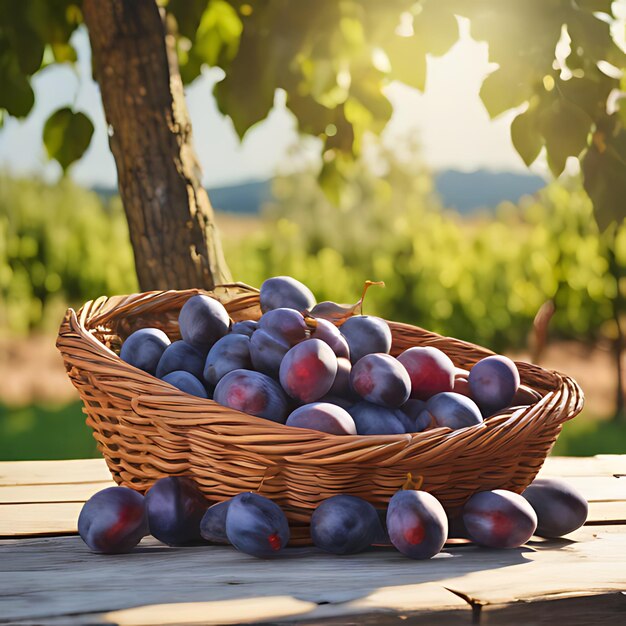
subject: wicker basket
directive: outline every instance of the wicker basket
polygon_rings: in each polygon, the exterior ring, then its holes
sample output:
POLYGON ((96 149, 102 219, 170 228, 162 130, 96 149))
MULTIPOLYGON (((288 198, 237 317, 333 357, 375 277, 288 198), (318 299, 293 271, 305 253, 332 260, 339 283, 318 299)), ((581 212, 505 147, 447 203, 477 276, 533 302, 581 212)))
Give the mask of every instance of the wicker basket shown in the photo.
MULTIPOLYGON (((158 478, 168 475, 190 475, 210 501, 221 501, 243 491, 257 491, 281 504, 291 522, 293 544, 309 544, 308 523, 312 511, 322 500, 339 493, 351 493, 382 507, 404 482, 408 472, 423 477, 423 488, 435 495, 452 514, 476 491, 503 487, 520 493, 537 474, 565 422, 581 412, 584 393, 572 378, 525 363, 517 362, 522 382, 541 393, 543 399, 529 407, 500 413, 475 426, 455 431, 439 428, 416 434, 369 436, 337 436, 304 429, 292 428, 231 410, 216 403, 182 393, 166 383, 122 361, 116 353, 123 339, 136 329, 149 326, 162 328, 173 340, 179 337, 177 313, 188 298, 203 291, 195 290, 156 292, 100 299, 86 303, 77 314, 70 308, 61 326, 57 340, 68 374, 83 400, 88 422, 116 482, 143 492, 158 478)), ((475 345, 441 336, 410 325, 390 322, 393 338, 392 354, 396 355, 409 346, 428 345, 443 349, 458 367, 467 368, 492 352, 475 345)), ((258 291, 242 284, 222 286, 210 293, 225 305, 233 320, 256 319, 260 316, 258 291)))

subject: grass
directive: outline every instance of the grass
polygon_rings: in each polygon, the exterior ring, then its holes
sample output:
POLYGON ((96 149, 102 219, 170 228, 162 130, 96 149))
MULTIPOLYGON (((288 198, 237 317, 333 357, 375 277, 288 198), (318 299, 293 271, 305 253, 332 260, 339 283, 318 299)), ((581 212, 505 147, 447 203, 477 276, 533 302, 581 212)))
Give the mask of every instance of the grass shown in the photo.
POLYGON ((67 404, 54 406, 31 405, 22 407, 10 407, 0 404, 0 461, 29 460, 49 460, 98 457, 99 453, 91 430, 85 423, 85 416, 82 412, 82 406, 79 401, 67 404))
MULTIPOLYGON (((99 453, 90 428, 86 426, 80 402, 73 402, 68 404, 53 406, 32 405, 23 407, 11 407, 0 404, 0 461, 19 460, 46 460, 99 457, 99 453)), ((587 456, 597 454, 626 454, 626 425, 592 418, 583 414, 571 422, 566 423, 553 450, 552 455, 577 456, 587 456)))

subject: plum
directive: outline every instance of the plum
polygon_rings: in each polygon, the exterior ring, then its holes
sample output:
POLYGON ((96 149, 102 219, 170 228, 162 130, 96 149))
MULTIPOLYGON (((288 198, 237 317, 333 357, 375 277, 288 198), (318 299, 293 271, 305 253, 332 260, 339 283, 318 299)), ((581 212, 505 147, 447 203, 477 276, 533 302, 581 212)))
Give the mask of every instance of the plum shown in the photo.
POLYGON ((269 311, 260 318, 258 325, 258 329, 262 330, 285 341, 291 347, 308 338, 310 332, 306 324, 304 316, 296 310, 288 308, 277 308, 269 311))
POLYGON ((264 313, 270 310, 280 308, 290 308, 299 311, 311 310, 316 305, 316 300, 312 292, 304 284, 289 276, 278 276, 267 279, 263 282, 260 288, 260 303, 262 312, 264 313))
POLYGON ((315 338, 320 339, 329 345, 338 358, 350 359, 350 353, 347 341, 336 326, 331 322, 322 318, 315 319, 315 328, 311 332, 311 338, 315 338))
POLYGON ((411 347, 400 354, 396 359, 407 369, 411 382, 411 398, 426 400, 437 393, 453 391, 455 365, 444 352, 436 348, 428 346, 426 347, 411 347))
POLYGON ((226 534, 229 541, 233 546, 242 552, 258 558, 270 558, 275 556, 287 545, 290 536, 288 524, 285 514, 277 504, 258 494, 249 492, 239 494, 230 500, 226 517, 226 534))
POLYGON ((258 327, 258 322, 254 320, 243 320, 233 324, 230 331, 233 334, 241 334, 246 336, 251 337, 253 333, 258 327))
POLYGON ((403 413, 397 409, 391 409, 370 403, 366 401, 361 401, 351 407, 348 412, 352 417, 355 423, 358 435, 365 435, 402 434, 406 433, 406 421, 399 415, 403 413))
POLYGON ((350 377, 352 366, 348 358, 340 357, 337 360, 337 372, 332 385, 329 391, 329 395, 333 395, 341 397, 358 399, 358 395, 355 394, 350 383, 350 377))
POLYGON ((198 379, 202 379, 205 359, 203 354, 198 350, 181 339, 170 344, 165 350, 159 361, 156 371, 156 377, 161 378, 170 373, 176 371, 186 371, 193 375, 198 379))
POLYGON ((83 505, 78 520, 78 533, 91 551, 106 554, 116 554, 130 552, 149 531, 144 496, 134 490, 124 487, 110 487, 96 493, 83 505))
POLYGON ((252 363, 255 369, 270 376, 278 378, 281 363, 285 355, 290 348, 288 341, 280 337, 259 329, 255 331, 250 339, 250 355, 252 363))
POLYGON ((228 333, 230 326, 230 318, 224 306, 217 300, 206 295, 195 295, 188 299, 183 306, 179 314, 178 320, 180 332, 183 340, 192 345, 205 354, 217 340, 228 333))
POLYGON ((424 401, 416 399, 409 399, 400 407, 400 411, 408 418, 410 425, 410 429, 406 432, 421 432, 431 425, 432 416, 428 413, 424 411, 426 404, 424 401))
POLYGON ((311 517, 310 523, 311 537, 314 544, 323 551, 335 554, 354 554, 362 551, 369 547, 380 534, 380 522, 375 508, 369 503, 361 498, 349 495, 336 495, 324 501, 316 508, 311 517))
POLYGON ((465 504, 462 511, 462 519, 469 538, 482 545, 494 548, 516 548, 528 541, 535 531, 537 524, 537 516, 529 502, 520 495, 510 491, 499 489, 491 491, 485 491, 474 494, 465 504))
POLYGON ((515 364, 511 359, 500 355, 493 355, 480 360, 470 369, 469 382, 472 397, 479 406, 485 417, 493 414, 511 405, 520 383, 519 373, 515 364))
POLYGON ((324 402, 314 402, 302 406, 298 408, 290 414, 286 422, 286 426, 305 428, 338 435, 356 435, 356 427, 354 421, 349 413, 344 409, 336 405, 324 402))
POLYGON ((187 371, 174 371, 165 375, 162 379, 165 382, 188 394, 203 398, 208 398, 207 390, 201 381, 187 371))
POLYGON ((211 348, 208 354, 204 365, 203 376, 204 380, 210 385, 215 386, 228 372, 238 369, 252 369, 252 364, 250 353, 250 338, 242 334, 228 334, 217 341, 211 348))
POLYGON ((463 395, 471 399, 471 391, 469 383, 469 380, 467 376, 460 376, 456 375, 454 381, 453 392, 463 395))
POLYGON ((389 353, 392 342, 392 337, 390 328, 386 321, 379 317, 362 315, 349 317, 342 325, 340 331, 347 341, 349 348, 351 362, 354 364, 367 354, 376 353, 389 353))
POLYGON ((235 370, 225 375, 218 383, 213 394, 215 402, 239 411, 280 423, 284 423, 286 419, 288 410, 288 403, 286 395, 278 383, 264 374, 247 370, 235 370))
POLYGON ((520 385, 515 394, 511 402, 511 406, 523 406, 530 405, 534 404, 539 401, 542 397, 540 393, 529 387, 524 385, 520 385))
POLYGON ((583 525, 587 519, 588 509, 588 503, 581 493, 564 481, 559 479, 537 479, 521 494, 532 506, 537 516, 537 524, 536 535, 549 538, 560 537, 574 531, 583 525))
POLYGON ((415 490, 404 490, 396 493, 389 502, 386 519, 387 530, 391 543, 403 554, 414 559, 428 559, 439 553, 443 547, 447 538, 448 530, 447 516, 440 502, 428 492, 415 490))
POLYGON ((433 396, 426 402, 425 411, 429 413, 434 421, 436 426, 450 428, 454 430, 481 423, 483 419, 479 408, 471 399, 463 395, 452 392, 443 392, 433 396))
POLYGON ((161 330, 157 328, 144 328, 134 332, 126 338, 122 345, 120 353, 120 358, 131 365, 152 375, 155 375, 160 360, 167 347, 170 345, 170 341, 166 334, 161 330))
POLYGON ((353 399, 340 396, 334 396, 329 393, 318 400, 318 402, 322 402, 330 404, 335 405, 348 411, 355 403, 353 399))
POLYGON ((332 386, 337 372, 337 358, 331 348, 324 342, 318 339, 308 339, 292 347, 285 355, 280 365, 279 374, 280 382, 285 391, 293 398, 301 402, 307 403, 315 401, 327 394, 332 386))
POLYGON ((398 408, 408 400, 411 389, 411 381, 405 367, 393 357, 384 353, 367 354, 354 364, 351 371, 350 380, 352 389, 368 402, 391 408, 398 408))
POLYGON ((229 542, 226 533, 226 518, 228 510, 230 504, 230 500, 226 500, 212 505, 207 509, 200 523, 200 533, 203 539, 210 542, 220 544, 228 544, 229 542))
POLYGON ((169 545, 184 545, 201 539, 200 528, 200 523, 208 507, 208 503, 191 479, 183 476, 169 476, 157 480, 147 492, 145 498, 145 502, 150 532, 157 540, 169 545))

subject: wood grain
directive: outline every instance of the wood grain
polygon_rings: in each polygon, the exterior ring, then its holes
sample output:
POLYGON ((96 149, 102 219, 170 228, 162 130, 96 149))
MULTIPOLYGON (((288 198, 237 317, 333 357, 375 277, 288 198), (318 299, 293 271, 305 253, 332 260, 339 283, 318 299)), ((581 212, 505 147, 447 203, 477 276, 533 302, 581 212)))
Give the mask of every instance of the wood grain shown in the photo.
MULTIPOLYGON (((116 611, 114 623, 133 624, 151 623, 153 609, 123 615, 126 609, 164 604, 221 602, 221 611, 229 607, 223 601, 231 601, 232 616, 242 601, 280 596, 287 598, 285 606, 276 600, 276 620, 297 614, 312 620, 332 616, 346 616, 380 612, 400 615, 413 611, 449 611, 454 608, 469 615, 473 605, 499 605, 616 592, 626 589, 626 572, 623 563, 626 528, 620 527, 581 528, 567 540, 535 541, 519 550, 491 550, 470 546, 448 549, 430 561, 410 561, 391 549, 374 549, 362 554, 345 557, 327 556, 312 548, 292 548, 279 560, 259 561, 227 547, 209 546, 170 548, 149 537, 130 555, 104 556, 91 554, 78 537, 0 541, 0 621, 33 620, 39 623, 65 615, 116 611), (288 604, 292 599, 313 605, 303 614, 301 604, 288 604)), ((205 623, 211 623, 212 611, 207 609, 205 623)), ((199 623, 194 619, 175 623, 199 623)))

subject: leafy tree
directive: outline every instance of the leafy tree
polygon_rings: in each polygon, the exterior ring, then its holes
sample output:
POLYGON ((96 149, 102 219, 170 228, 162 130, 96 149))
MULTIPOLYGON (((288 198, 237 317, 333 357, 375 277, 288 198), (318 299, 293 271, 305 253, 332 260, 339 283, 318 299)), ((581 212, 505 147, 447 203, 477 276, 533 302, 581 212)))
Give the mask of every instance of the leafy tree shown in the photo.
MULTIPOLYGON (((457 15, 469 18, 473 37, 488 42, 490 59, 500 66, 484 80, 480 95, 492 117, 527 102, 527 109, 516 117, 511 126, 512 141, 526 163, 532 163, 544 147, 554 176, 561 173, 569 156, 580 159, 585 189, 592 199, 599 228, 609 233, 611 255, 617 255, 617 224, 625 218, 626 176, 626 107, 622 95, 625 56, 612 37, 611 28, 618 26, 612 0, 307 0, 82 0, 0 0, 0 113, 25 118, 35 104, 30 77, 50 63, 75 62, 76 56, 69 37, 84 20, 89 32, 95 76, 100 85, 122 200, 127 216, 141 289, 210 286, 229 278, 195 153, 183 89, 206 65, 222 67, 226 75, 214 91, 220 111, 230 116, 240 137, 272 109, 276 89, 282 89, 301 132, 321 137, 323 161, 320 178, 327 192, 337 200, 367 132, 380 133, 393 112, 382 88, 394 79, 419 89, 425 88, 426 54, 441 55, 458 39, 457 15)), ((66 168, 86 150, 93 128, 86 114, 68 108, 55 112, 45 125, 44 140, 49 155, 66 168)), ((618 356, 624 342, 619 320, 625 304, 618 288, 614 301, 618 356)), ((611 263, 617 286, 626 280, 617 263, 611 263)))

